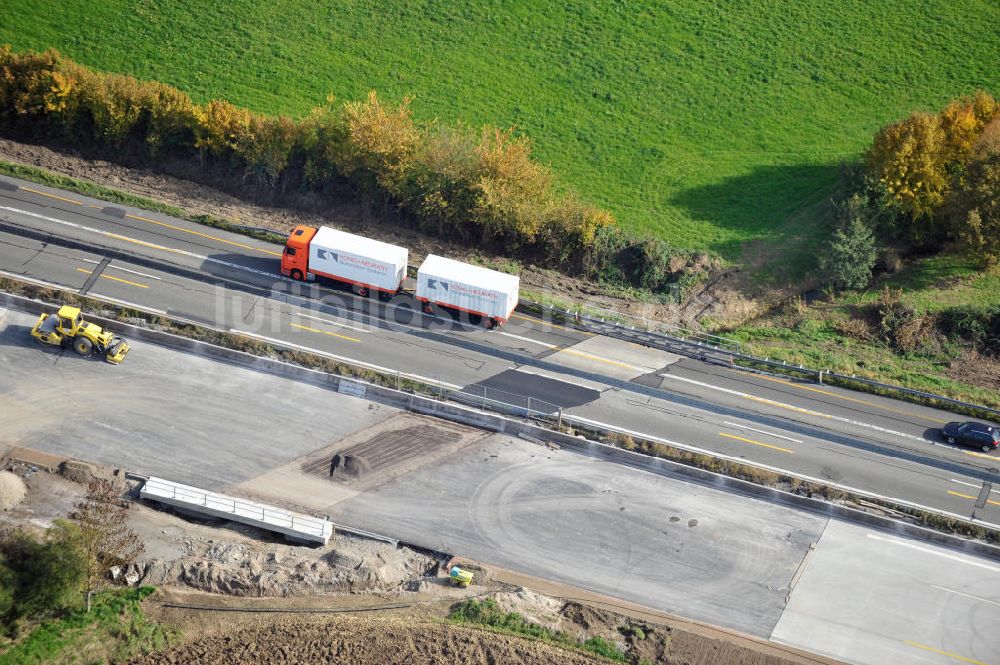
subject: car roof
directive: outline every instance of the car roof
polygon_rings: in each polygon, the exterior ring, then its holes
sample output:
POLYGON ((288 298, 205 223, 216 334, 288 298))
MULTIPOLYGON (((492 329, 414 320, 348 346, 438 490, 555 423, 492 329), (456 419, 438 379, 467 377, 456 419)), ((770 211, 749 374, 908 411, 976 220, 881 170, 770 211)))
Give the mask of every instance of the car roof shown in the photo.
POLYGON ((995 428, 989 425, 972 421, 968 421, 970 422, 964 423, 970 429, 974 429, 982 431, 992 432, 995 428))

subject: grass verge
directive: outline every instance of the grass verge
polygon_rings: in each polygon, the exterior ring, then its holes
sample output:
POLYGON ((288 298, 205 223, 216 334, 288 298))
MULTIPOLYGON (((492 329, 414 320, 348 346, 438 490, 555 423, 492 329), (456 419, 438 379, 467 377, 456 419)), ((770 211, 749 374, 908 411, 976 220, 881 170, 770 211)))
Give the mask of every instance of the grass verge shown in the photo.
POLYGON ((108 591, 95 595, 91 612, 82 609, 74 610, 65 616, 40 623, 16 641, 9 644, 0 657, 0 661, 5 665, 56 665, 75 663, 97 663, 120 662, 165 648, 175 638, 175 634, 152 621, 143 613, 142 600, 154 592, 154 587, 145 586, 140 588, 108 591))
POLYGON ((566 648, 579 649, 615 662, 626 662, 626 654, 613 644, 603 638, 595 636, 583 641, 577 641, 563 631, 556 631, 529 621, 520 613, 503 611, 491 597, 482 600, 470 599, 464 601, 453 608, 447 617, 453 622, 484 626, 497 631, 544 641, 566 648))

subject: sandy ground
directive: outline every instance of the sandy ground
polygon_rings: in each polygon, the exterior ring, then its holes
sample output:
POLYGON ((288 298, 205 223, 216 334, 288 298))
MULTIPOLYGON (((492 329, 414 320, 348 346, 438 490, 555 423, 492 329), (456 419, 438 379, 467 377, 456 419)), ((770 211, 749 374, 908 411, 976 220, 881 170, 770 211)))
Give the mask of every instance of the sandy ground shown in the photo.
MULTIPOLYGON (((135 502, 130 510, 130 524, 143 538, 147 550, 133 570, 141 575, 140 584, 155 584, 159 590, 145 602, 148 614, 180 632, 179 642, 166 651, 132 661, 136 663, 404 663, 408 665, 470 663, 561 665, 606 662, 589 655, 540 642, 445 622, 449 609, 464 598, 492 596, 504 610, 519 612, 532 621, 582 640, 599 635, 625 651, 631 663, 647 662, 677 665, 786 665, 831 662, 706 626, 635 612, 623 604, 620 611, 564 597, 578 592, 534 580, 545 592, 528 589, 521 582, 533 583, 507 571, 480 568, 475 583, 466 590, 449 585, 445 574, 448 562, 441 555, 338 534, 328 547, 293 546, 262 532, 226 522, 204 524, 135 502)), ((0 514, 0 530, 19 528, 41 532, 57 518, 64 518, 83 497, 88 476, 112 474, 112 469, 78 463, 58 471, 63 460, 26 449, 8 449, 0 438, 0 467, 22 478, 28 491, 24 501, 0 514)))
MULTIPOLYGON (((0 139, 0 159, 46 169, 173 205, 191 214, 208 214, 240 224, 272 229, 287 233, 295 224, 328 225, 406 246, 410 249, 412 262, 417 263, 429 253, 439 253, 466 260, 473 258, 498 266, 506 264, 504 257, 485 255, 478 250, 446 242, 393 223, 373 214, 361 205, 345 202, 332 206, 329 201, 308 194, 284 195, 281 206, 261 204, 255 200, 252 188, 240 186, 240 178, 231 178, 225 192, 172 174, 189 172, 192 165, 164 163, 161 171, 126 167, 115 163, 89 159, 39 146, 0 139)), ((693 289, 683 304, 655 304, 622 297, 597 284, 538 266, 526 265, 520 271, 522 289, 597 308, 605 308, 666 323, 696 328, 701 316, 710 316, 715 321, 742 320, 757 311, 758 305, 751 299, 740 295, 734 287, 740 275, 733 271, 721 272, 693 289)))

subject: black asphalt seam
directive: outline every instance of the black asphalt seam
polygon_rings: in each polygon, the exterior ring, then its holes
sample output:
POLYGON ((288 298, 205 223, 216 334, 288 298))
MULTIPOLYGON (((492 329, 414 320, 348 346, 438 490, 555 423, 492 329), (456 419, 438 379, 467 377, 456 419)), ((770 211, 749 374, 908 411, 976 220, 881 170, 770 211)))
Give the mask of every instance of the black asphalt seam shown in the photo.
POLYGON ((96 282, 111 261, 110 257, 104 257, 95 267, 90 273, 87 279, 79 291, 79 295, 86 295, 96 282))

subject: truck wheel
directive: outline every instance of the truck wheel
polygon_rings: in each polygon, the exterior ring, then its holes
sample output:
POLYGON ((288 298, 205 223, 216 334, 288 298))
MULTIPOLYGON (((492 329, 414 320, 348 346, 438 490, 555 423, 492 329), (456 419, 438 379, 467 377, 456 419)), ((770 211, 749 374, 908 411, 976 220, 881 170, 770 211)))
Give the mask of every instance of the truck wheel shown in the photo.
POLYGON ((490 330, 497 328, 500 325, 497 319, 491 317, 485 321, 485 327, 490 330))
POLYGON ((73 345, 76 352, 81 355, 84 356, 90 355, 93 349, 93 344, 88 338, 80 338, 75 341, 73 345))
POLYGON ((291 278, 296 281, 302 281, 304 278, 303 272, 298 269, 293 269, 290 274, 291 278))

